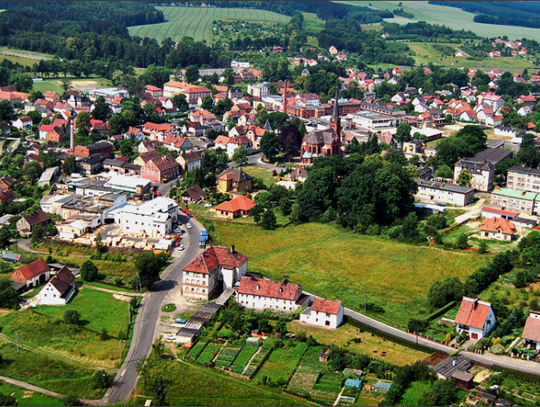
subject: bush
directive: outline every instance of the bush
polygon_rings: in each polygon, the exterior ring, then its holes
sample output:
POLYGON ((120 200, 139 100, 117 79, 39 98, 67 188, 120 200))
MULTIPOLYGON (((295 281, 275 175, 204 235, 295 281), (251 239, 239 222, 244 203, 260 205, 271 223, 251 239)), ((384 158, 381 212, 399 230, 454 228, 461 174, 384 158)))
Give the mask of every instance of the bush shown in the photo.
POLYGON ((63 318, 65 323, 70 325, 81 326, 82 322, 80 319, 81 316, 79 312, 75 310, 68 310, 64 312, 63 318))
POLYGON ((503 346, 499 344, 496 344, 492 346, 491 351, 493 354, 498 355, 502 355, 504 351, 504 347, 503 346))
POLYGON ((98 270, 94 263, 90 260, 86 260, 82 265, 80 270, 83 281, 90 282, 96 281, 98 278, 98 270))

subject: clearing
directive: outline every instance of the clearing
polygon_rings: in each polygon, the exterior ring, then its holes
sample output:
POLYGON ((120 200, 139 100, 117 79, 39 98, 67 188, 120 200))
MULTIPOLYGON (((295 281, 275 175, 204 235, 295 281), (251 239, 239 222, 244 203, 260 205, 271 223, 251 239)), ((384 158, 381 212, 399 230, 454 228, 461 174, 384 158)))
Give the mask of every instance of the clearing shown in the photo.
POLYGON ((134 36, 154 38, 159 42, 166 38, 171 37, 173 41, 179 41, 182 37, 187 36, 194 38, 194 40, 199 41, 205 40, 212 41, 212 24, 214 20, 243 20, 253 22, 258 22, 281 23, 289 21, 290 17, 269 11, 253 9, 225 8, 179 7, 155 7, 159 10, 163 11, 166 22, 158 24, 129 27, 129 35, 134 36))

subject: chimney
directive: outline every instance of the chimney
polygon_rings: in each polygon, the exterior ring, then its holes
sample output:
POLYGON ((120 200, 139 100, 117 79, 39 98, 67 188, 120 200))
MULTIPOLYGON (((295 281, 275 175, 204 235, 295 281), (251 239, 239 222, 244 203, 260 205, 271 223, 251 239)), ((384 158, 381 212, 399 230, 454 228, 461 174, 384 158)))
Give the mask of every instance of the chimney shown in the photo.
POLYGON ((259 290, 260 289, 260 285, 257 285, 256 288, 256 290, 259 290))
POLYGON ((235 253, 235 245, 233 244, 232 246, 231 244, 230 253, 235 253))
POLYGON ((74 123, 73 120, 70 126, 70 149, 73 153, 74 149, 74 123))
POLYGON ((453 360, 452 363, 452 364, 455 368, 456 364, 456 360, 453 360))

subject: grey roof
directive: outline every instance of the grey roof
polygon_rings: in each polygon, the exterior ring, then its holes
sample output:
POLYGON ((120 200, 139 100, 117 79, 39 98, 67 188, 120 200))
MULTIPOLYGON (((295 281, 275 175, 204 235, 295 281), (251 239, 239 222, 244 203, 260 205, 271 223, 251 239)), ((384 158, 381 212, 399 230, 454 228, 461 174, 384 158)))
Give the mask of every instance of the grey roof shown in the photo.
POLYGON ((443 376, 448 379, 457 371, 462 371, 466 372, 472 365, 471 359, 463 355, 457 355, 455 356, 451 356, 441 362, 432 368, 435 372, 443 376))
POLYGON ((512 222, 517 223, 526 224, 534 226, 536 226, 537 222, 536 220, 522 218, 518 216, 512 219, 512 222))
POLYGON ((508 158, 512 158, 513 154, 512 150, 507 150, 499 148, 488 148, 479 152, 469 159, 471 161, 475 161, 480 162, 485 160, 489 162, 494 165, 495 165, 508 158))
POLYGON ((102 163, 105 165, 111 165, 121 167, 125 164, 125 162, 120 160, 112 159, 108 158, 102 163))
POLYGON ((462 381, 469 382, 473 380, 474 376, 474 375, 465 371, 455 371, 451 376, 451 378, 462 381))
POLYGON ((416 178, 415 180, 419 187, 424 187, 434 189, 443 190, 447 190, 456 193, 465 194, 476 191, 474 190, 476 189, 453 184, 447 184, 439 182, 433 181, 428 181, 416 178))
POLYGON ((0 225, 3 225, 9 221, 9 219, 13 217, 15 215, 7 214, 1 217, 0 218, 0 225))
POLYGON ((99 162, 103 162, 106 160, 107 156, 104 154, 98 153, 100 154, 95 154, 87 157, 81 160, 80 163, 89 164, 91 165, 99 162))
POLYGON ((319 144, 317 145, 326 144, 332 144, 335 139, 337 139, 337 135, 335 133, 333 129, 329 129, 325 130, 311 131, 305 135, 303 140, 308 144, 319 144))
POLYGON ((462 159, 457 162, 455 166, 460 166, 461 168, 466 169, 471 174, 482 174, 483 171, 494 171, 494 165, 487 161, 474 161, 466 159, 462 159))
POLYGON ((507 171, 510 172, 514 172, 519 174, 530 175, 540 175, 540 169, 536 169, 532 168, 517 166, 513 166, 507 171))

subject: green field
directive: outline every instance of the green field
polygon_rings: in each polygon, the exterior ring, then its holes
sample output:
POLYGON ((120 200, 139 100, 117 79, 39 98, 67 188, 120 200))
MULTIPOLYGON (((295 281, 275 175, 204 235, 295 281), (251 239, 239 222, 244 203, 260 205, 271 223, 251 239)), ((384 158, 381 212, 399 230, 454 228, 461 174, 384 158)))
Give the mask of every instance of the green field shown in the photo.
POLYGON ((301 284, 305 290, 330 299, 339 299, 348 307, 358 310, 363 309, 365 295, 368 301, 384 306, 385 314, 369 314, 398 328, 405 328, 409 318, 414 317, 424 318, 430 312, 426 294, 432 282, 451 276, 458 276, 463 280, 477 269, 490 261, 490 256, 483 256, 476 253, 450 252, 436 248, 414 246, 348 232, 336 226, 312 223, 271 231, 240 225, 216 223, 217 237, 213 243, 229 246, 234 243, 237 251, 248 256, 248 270, 261 273, 266 277, 281 280, 287 272, 292 281, 301 284))
MULTIPOLYGON (((402 2, 402 8, 407 12, 412 13, 415 17, 414 19, 398 18, 390 19, 387 21, 405 24, 411 22, 420 21, 424 21, 431 24, 445 25, 450 28, 456 30, 470 30, 478 35, 489 38, 506 35, 511 40, 526 38, 540 41, 540 29, 475 23, 473 20, 475 14, 466 12, 460 9, 451 7, 428 4, 428 1, 420 1, 408 1, 402 2)), ((343 3, 368 7, 371 3, 372 8, 384 10, 392 10, 396 9, 400 1, 366 1, 343 1, 343 3)))
POLYGON ((304 343, 300 343, 293 347, 274 349, 265 363, 255 376, 254 379, 261 382, 265 376, 275 382, 281 379, 286 382, 307 349, 308 345, 304 343))
POLYGON ((243 20, 253 22, 265 22, 274 23, 287 22, 291 17, 268 11, 252 9, 223 8, 173 7, 155 7, 163 11, 166 21, 165 23, 130 27, 129 30, 130 35, 134 36, 154 38, 159 42, 166 38, 170 37, 175 41, 179 41, 182 37, 187 36, 194 38, 197 41, 205 40, 210 41, 212 38, 212 22, 215 20, 243 20))
POLYGON ((405 392, 401 401, 401 405, 406 406, 415 406, 419 405, 418 401, 424 391, 430 389, 430 384, 423 382, 413 382, 409 388, 405 392))
POLYGON ((4 395, 12 395, 17 401, 18 406, 61 406, 62 404, 61 400, 56 398, 50 397, 30 390, 26 390, 6 383, 0 382, 0 393, 4 395))
POLYGON ((34 82, 33 85, 33 89, 37 91, 42 91, 40 92, 44 93, 48 91, 52 91, 57 93, 61 95, 65 92, 64 91, 61 85, 57 83, 59 81, 44 80, 46 81, 38 82, 34 82))

